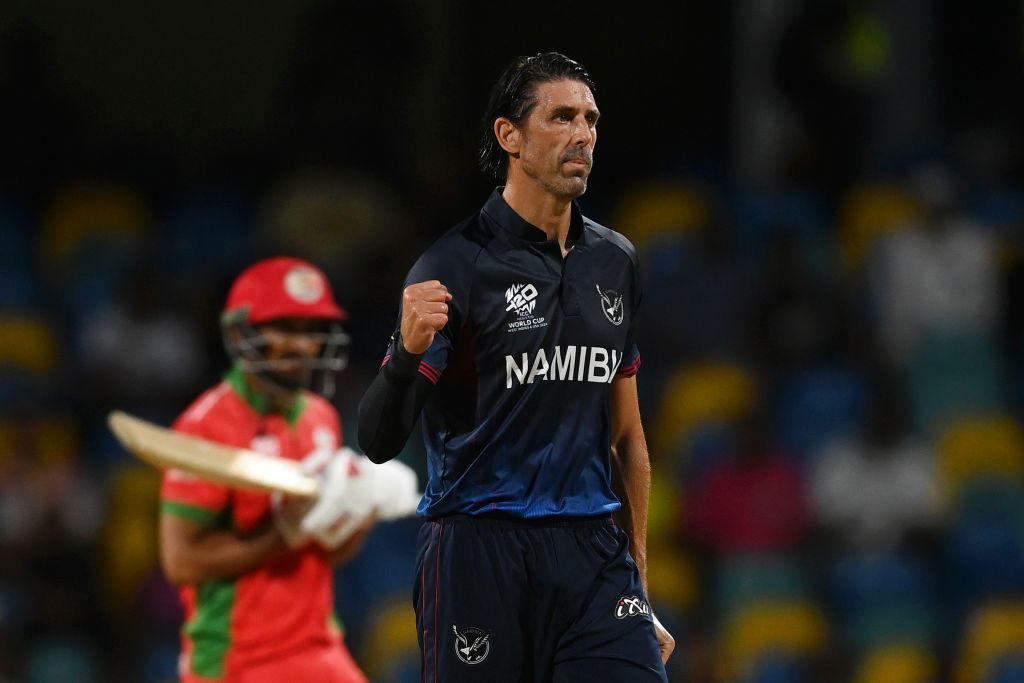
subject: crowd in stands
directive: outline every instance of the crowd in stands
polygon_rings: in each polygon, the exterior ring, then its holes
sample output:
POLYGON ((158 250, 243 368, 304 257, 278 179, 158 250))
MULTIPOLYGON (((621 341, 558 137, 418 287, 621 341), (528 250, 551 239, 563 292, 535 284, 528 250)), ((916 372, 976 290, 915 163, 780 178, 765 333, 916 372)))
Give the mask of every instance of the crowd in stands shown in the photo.
MULTIPOLYGON (((594 217, 631 237, 646 275, 639 385, 654 469, 649 531, 651 603, 679 640, 669 673, 677 681, 1019 681, 1024 673, 1024 327, 1022 300, 1024 192, 975 183, 945 160, 910 164, 903 173, 853 182, 834 200, 804 187, 744 192, 689 175, 635 182, 593 209, 594 217)), ((84 179, 59 188, 35 211, 13 195, 0 195, 0 641, 0 681, 174 681, 180 606, 156 565, 157 472, 120 449, 105 426, 106 412, 117 407, 167 425, 193 395, 225 371, 216 319, 229 281, 251 259, 274 252, 311 258, 325 269, 352 318, 353 358, 335 399, 353 441, 355 405, 378 364, 394 320, 402 275, 427 234, 416 236, 416 212, 370 176, 321 168, 290 175, 259 196, 206 187, 155 199, 133 185, 84 179)), ((353 650, 375 682, 415 680, 418 662, 409 593, 416 521, 380 526, 359 558, 338 572, 338 605, 353 650)), ((414 438, 402 457, 423 472, 422 450, 414 438)))

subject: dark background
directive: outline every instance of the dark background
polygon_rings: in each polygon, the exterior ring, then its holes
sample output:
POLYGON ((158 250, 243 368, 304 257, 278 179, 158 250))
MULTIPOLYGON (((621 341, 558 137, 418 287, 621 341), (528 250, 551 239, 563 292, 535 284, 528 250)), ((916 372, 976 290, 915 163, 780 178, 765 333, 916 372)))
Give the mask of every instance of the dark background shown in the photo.
MULTIPOLYGON (((390 0, 362 4, 301 0, 260 8, 238 1, 160 4, 13 0, 0 13, 0 681, 173 681, 179 607, 155 564, 156 473, 119 449, 104 426, 105 413, 116 407, 167 424, 226 368, 216 318, 232 278, 256 258, 284 252, 311 259, 326 271, 351 318, 352 362, 335 399, 353 443, 357 399, 375 371, 394 321, 402 277, 420 249, 481 204, 494 185, 474 167, 481 115, 491 83, 513 56, 555 49, 583 62, 595 80, 602 117, 594 174, 581 204, 587 215, 627 234, 637 244, 647 281, 639 385, 656 478, 652 504, 652 603, 679 638, 672 680, 814 680, 940 680, 975 666, 988 681, 1019 674, 1024 647, 1021 636, 987 658, 970 658, 985 640, 970 624, 1007 615, 1019 632, 1024 571, 1024 444, 1018 432, 1024 389, 1021 288, 1024 7, 1019 1, 758 0, 592 5, 390 0), (883 517, 882 532, 858 536, 819 502, 823 455, 835 437, 884 448, 912 441, 928 455, 918 477, 937 502, 912 523, 883 517), (963 242, 927 241, 913 266, 936 255, 933 319, 922 314, 909 343, 896 328, 925 304, 893 319, 885 311, 902 293, 885 236, 942 223, 949 216, 970 227, 963 242), (950 455, 949 428, 960 419, 998 428, 969 432, 965 458, 950 455), (977 483, 983 500, 1004 501, 979 513, 966 502, 977 483), (879 413, 900 438, 874 440, 879 413), (716 500, 740 520, 724 521, 716 500)), ((408 595, 416 522, 380 527, 359 559, 339 572, 338 603, 352 649, 374 680, 415 680, 417 661, 408 595)), ((882 492, 851 478, 851 499, 893 505, 888 469, 871 469, 882 492)), ((414 437, 402 458, 423 472, 422 451, 414 437)))

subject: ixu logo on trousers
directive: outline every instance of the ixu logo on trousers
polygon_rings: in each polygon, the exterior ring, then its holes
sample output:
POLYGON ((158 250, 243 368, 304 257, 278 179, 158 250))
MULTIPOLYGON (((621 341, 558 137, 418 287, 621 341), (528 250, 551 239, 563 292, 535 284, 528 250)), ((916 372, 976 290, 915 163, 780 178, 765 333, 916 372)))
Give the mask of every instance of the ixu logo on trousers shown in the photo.
POLYGON ((620 597, 616 604, 614 614, 617 619, 622 619, 635 616, 645 616, 650 614, 650 610, 646 601, 636 595, 620 597))

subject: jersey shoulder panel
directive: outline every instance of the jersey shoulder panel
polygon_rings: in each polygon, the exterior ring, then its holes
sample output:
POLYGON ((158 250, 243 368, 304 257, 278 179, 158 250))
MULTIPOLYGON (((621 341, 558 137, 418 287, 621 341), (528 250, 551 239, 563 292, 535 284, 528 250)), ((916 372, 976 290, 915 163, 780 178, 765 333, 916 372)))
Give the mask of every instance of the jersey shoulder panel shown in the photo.
POLYGON ((634 267, 638 266, 639 261, 636 248, 629 239, 620 233, 604 226, 588 218, 584 217, 584 229, 588 230, 599 239, 613 245, 622 251, 627 255, 634 267))
POLYGON ((326 427, 338 436, 338 446, 343 443, 341 421, 337 410, 331 402, 319 394, 307 391, 303 394, 308 405, 300 418, 314 427, 326 427))
POLYGON ((174 430, 233 446, 247 447, 251 439, 257 417, 255 413, 235 391, 228 382, 222 382, 200 395, 178 418, 172 426, 174 430))

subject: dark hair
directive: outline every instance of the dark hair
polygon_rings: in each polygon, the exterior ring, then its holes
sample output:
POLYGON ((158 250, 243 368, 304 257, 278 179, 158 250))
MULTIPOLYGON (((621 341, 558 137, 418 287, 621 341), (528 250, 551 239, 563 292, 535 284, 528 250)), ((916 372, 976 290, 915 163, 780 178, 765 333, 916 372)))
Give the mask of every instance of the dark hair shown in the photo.
POLYGON ((579 63, 557 52, 546 52, 530 57, 518 56, 507 66, 493 86, 482 123, 482 131, 479 152, 479 166, 484 173, 501 181, 505 181, 508 165, 508 156, 495 137, 493 127, 495 120, 504 116, 518 126, 525 120, 536 103, 536 86, 542 83, 565 79, 577 80, 588 86, 592 93, 596 91, 596 87, 586 69, 579 63))

